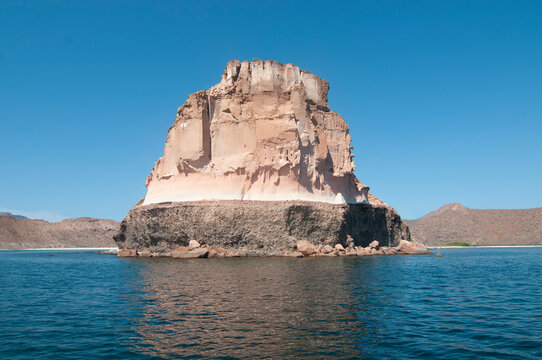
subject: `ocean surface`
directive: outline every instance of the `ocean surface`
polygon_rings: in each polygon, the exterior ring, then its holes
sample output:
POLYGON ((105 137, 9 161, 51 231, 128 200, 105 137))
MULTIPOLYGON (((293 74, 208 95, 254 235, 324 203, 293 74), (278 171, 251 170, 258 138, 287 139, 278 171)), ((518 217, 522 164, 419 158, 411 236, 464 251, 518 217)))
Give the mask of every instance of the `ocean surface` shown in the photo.
POLYGON ((147 359, 160 358, 225 359, 290 358, 325 359, 542 359, 542 248, 441 249, 442 256, 392 256, 288 259, 278 258, 207 259, 189 260, 122 258, 90 252, 0 251, 0 359, 147 359))

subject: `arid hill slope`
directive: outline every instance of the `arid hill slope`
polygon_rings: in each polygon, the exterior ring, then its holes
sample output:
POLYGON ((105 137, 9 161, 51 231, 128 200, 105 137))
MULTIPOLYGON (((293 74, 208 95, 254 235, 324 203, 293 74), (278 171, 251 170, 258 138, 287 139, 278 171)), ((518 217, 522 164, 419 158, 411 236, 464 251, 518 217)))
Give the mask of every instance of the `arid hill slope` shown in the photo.
POLYGON ((463 242, 473 245, 521 245, 542 244, 542 208, 522 209, 470 209, 460 204, 448 204, 416 220, 404 220, 409 227, 413 238, 428 245, 443 245, 455 242, 463 242))
POLYGON ((88 218, 83 218, 67 219, 56 223, 52 223, 42 220, 20 219, 10 216, 1 215, 0 218, 0 249, 20 249, 43 248, 82 247, 117 247, 112 236, 118 231, 119 223, 115 221, 111 220, 88 218))

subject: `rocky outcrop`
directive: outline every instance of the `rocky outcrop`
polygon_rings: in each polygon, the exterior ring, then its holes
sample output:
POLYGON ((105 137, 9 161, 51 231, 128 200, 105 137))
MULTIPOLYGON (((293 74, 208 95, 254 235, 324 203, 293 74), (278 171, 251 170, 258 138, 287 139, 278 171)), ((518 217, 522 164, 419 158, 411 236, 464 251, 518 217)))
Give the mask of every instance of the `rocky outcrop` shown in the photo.
POLYGON ((295 250, 298 240, 306 240, 313 245, 320 246, 341 244, 345 248, 349 246, 368 246, 375 241, 382 246, 392 247, 399 245, 400 240, 410 240, 408 227, 402 222, 398 214, 391 207, 366 204, 333 204, 317 202, 297 201, 274 202, 270 201, 246 201, 224 200, 142 205, 133 208, 122 222, 119 233, 115 238, 120 248, 141 250, 148 249, 156 253, 166 254, 181 246, 189 247, 190 242, 195 240, 200 244, 220 247, 232 251, 238 251, 250 255, 272 255, 295 250))
POLYGON ((230 60, 219 84, 191 95, 178 110, 176 120, 169 130, 163 156, 156 163, 146 182, 147 194, 126 216, 115 239, 121 249, 148 250, 153 254, 180 257, 198 257, 189 242, 196 242, 208 250, 212 258, 213 252, 230 254, 259 255, 310 256, 321 253, 337 254, 347 250, 351 254, 374 253, 380 250, 368 245, 375 242, 382 247, 393 247, 411 239, 408 228, 392 208, 368 192, 369 188, 361 183, 354 174, 354 164, 349 129, 342 117, 329 109, 327 98, 329 83, 291 64, 284 65, 273 61, 240 62, 230 60), (302 249, 297 249, 300 240, 302 249))
POLYGON ((423 244, 416 243, 405 240, 400 240, 398 245, 393 247, 387 246, 380 246, 379 242, 375 240, 365 247, 354 245, 354 242, 350 242, 346 248, 339 243, 333 247, 329 244, 314 244, 307 240, 298 240, 293 248, 285 251, 271 251, 267 250, 248 251, 245 249, 240 250, 236 247, 229 249, 214 245, 180 246, 171 251, 166 250, 164 251, 152 252, 147 248, 139 251, 135 249, 123 249, 117 252, 119 257, 171 257, 175 259, 222 258, 242 257, 251 256, 275 256, 296 258, 309 257, 359 256, 382 255, 409 255, 432 254, 423 244))
POLYGON ((446 245, 452 243, 466 243, 472 245, 527 245, 542 244, 542 208, 522 209, 471 209, 457 203, 445 205, 417 220, 405 220, 412 232, 413 237, 418 241, 428 245, 446 245))
POLYGON ((63 248, 78 247, 101 248, 116 247, 113 237, 119 228, 119 223, 112 220, 88 218, 82 218, 68 219, 53 223, 41 220, 23 219, 0 215, 0 249, 21 249, 44 248, 63 248))

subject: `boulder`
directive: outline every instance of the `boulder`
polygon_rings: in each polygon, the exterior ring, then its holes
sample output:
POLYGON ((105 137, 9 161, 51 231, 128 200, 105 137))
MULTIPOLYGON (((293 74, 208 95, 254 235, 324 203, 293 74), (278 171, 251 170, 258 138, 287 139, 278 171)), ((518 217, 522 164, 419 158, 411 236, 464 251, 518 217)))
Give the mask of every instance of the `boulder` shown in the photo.
POLYGON ((179 252, 175 251, 172 253, 172 257, 178 259, 186 259, 203 258, 208 256, 209 252, 207 249, 203 248, 198 248, 188 251, 181 251, 179 252))
POLYGON ((332 247, 329 244, 325 245, 322 249, 322 253, 327 254, 332 253, 333 251, 333 247, 332 247))
POLYGON ((199 248, 201 246, 199 242, 195 240, 190 240, 189 244, 189 248, 194 249, 199 248))
POLYGON ((369 248, 374 249, 372 248, 377 249, 378 249, 380 244, 379 243, 379 242, 375 240, 376 241, 374 241, 369 244, 369 248))
POLYGON ((369 254, 365 251, 365 249, 363 248, 359 248, 358 250, 357 248, 356 254, 357 252, 357 256, 365 256, 369 254))
POLYGON ((335 249, 339 251, 343 251, 345 250, 343 246, 340 244, 336 244, 334 247, 335 249))
POLYGON ((409 241, 403 240, 402 239, 397 247, 397 251, 404 254, 432 254, 424 245, 417 243, 409 241))
POLYGON ((305 256, 309 256, 315 253, 317 249, 313 244, 306 240, 299 240, 296 245, 296 247, 297 251, 301 253, 305 256))
POLYGON ((137 256, 137 251, 134 249, 119 249, 118 253, 118 257, 133 257, 137 256))
POLYGON ((152 255, 149 249, 145 249, 141 251, 138 254, 139 257, 151 257, 152 255))
POLYGON ((297 251, 293 252, 286 252, 281 254, 282 257, 299 258, 303 257, 304 255, 300 252, 297 251))

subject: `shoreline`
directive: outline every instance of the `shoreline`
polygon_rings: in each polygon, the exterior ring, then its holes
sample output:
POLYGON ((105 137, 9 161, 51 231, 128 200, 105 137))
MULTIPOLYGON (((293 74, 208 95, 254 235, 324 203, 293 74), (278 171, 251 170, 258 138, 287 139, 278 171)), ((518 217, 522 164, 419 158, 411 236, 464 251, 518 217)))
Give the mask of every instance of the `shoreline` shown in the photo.
POLYGON ((98 247, 94 248, 86 247, 76 247, 72 248, 35 248, 13 249, 0 249, 0 251, 82 251, 87 250, 91 251, 104 250, 102 251, 109 250, 118 250, 118 247, 98 247))
MULTIPOLYGON (((99 250, 119 250, 119 247, 71 247, 69 248, 33 248, 11 249, 0 249, 0 251, 60 251, 99 250)), ((542 244, 535 245, 481 245, 459 246, 448 246, 444 245, 438 246, 427 246, 428 249, 452 249, 485 248, 515 248, 538 247, 542 247, 542 244)))

